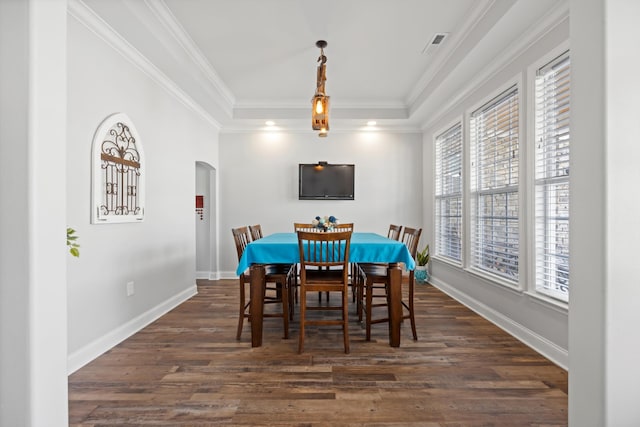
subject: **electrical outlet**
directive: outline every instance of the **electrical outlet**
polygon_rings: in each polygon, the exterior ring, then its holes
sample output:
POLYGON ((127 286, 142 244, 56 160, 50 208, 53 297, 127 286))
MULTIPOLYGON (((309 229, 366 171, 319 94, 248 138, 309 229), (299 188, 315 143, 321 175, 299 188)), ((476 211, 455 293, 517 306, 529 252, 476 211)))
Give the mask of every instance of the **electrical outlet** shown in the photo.
POLYGON ((131 296, 135 294, 134 283, 135 282, 131 281, 126 284, 126 292, 127 296, 131 296))

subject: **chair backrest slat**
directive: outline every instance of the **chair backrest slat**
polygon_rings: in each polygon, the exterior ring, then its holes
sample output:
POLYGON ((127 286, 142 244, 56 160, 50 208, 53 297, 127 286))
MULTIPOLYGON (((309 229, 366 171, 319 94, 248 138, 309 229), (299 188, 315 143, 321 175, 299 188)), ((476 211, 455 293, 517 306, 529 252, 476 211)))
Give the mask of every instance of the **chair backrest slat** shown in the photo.
POLYGON ((387 237, 394 240, 398 240, 399 242, 401 235, 403 226, 399 225, 390 224, 387 237))
POLYGON ((255 241, 260 239, 264 236, 263 235, 260 223, 255 225, 253 225, 249 226, 249 230, 251 235, 252 240, 255 241))
POLYGON ((232 229, 232 232, 237 252, 238 259, 239 261, 246 247, 250 242, 251 238, 248 226, 241 227, 232 229))
POLYGON ((294 231, 296 232, 300 231, 313 232, 321 232, 321 230, 310 223, 294 223, 294 231))
POLYGON ((329 233, 319 233, 315 232, 297 231, 301 266, 317 266, 321 267, 344 266, 348 264, 351 234, 352 236, 352 231, 336 231, 329 233))
POLYGON ((354 229, 354 223, 346 223, 342 224, 338 224, 334 226, 333 232, 342 231, 353 231, 354 229))
POLYGON ((404 226, 404 231, 402 235, 402 241, 407 247, 412 257, 415 259, 416 257, 419 240, 422 230, 421 228, 417 229, 412 228, 404 226))
MULTIPOLYGON (((311 223, 294 223, 294 231, 296 232, 301 231, 312 232, 326 232, 322 228, 320 228, 311 223)), ((346 223, 340 224, 335 225, 333 229, 326 231, 327 232, 346 231, 353 231, 354 227, 354 223, 346 223)))

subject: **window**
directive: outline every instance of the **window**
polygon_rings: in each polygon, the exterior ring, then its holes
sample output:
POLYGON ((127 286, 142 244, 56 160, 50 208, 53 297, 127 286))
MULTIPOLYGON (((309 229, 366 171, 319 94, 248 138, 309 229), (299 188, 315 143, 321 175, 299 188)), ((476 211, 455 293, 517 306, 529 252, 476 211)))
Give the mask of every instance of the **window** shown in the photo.
POLYGON ((499 276, 512 282, 518 282, 519 244, 519 218, 520 206, 518 189, 519 179, 519 99, 517 86, 513 86, 471 114, 470 127, 470 136, 471 178, 470 183, 471 233, 470 267, 499 276))
POLYGON ((567 51, 537 71, 535 82, 535 264, 535 285, 537 291, 566 302, 568 298, 569 288, 569 164, 570 142, 569 120, 570 112, 570 59, 567 51))
POLYGON ((462 204, 462 123, 458 123, 435 138, 435 255, 450 259, 457 262, 461 262, 462 204))

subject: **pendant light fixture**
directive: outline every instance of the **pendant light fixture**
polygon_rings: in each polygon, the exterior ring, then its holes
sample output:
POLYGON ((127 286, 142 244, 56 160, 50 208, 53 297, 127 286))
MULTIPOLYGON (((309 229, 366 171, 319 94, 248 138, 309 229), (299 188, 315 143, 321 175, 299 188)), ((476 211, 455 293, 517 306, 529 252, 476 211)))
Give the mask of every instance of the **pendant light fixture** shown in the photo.
POLYGON ((317 68, 317 75, 316 90, 312 100, 312 129, 319 131, 319 137, 326 137, 329 129, 329 96, 327 96, 325 91, 326 71, 326 63, 327 59, 324 53, 324 49, 327 45, 327 42, 323 40, 316 41, 316 45, 320 50, 320 55, 317 61, 320 63, 317 68))

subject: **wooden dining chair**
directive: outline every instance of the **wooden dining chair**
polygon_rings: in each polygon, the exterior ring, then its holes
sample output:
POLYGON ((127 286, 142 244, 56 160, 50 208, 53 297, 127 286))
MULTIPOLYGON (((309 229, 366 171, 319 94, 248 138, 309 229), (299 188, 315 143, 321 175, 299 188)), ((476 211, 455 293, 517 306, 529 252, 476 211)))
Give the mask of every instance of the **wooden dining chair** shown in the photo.
MULTIPOLYGON (((349 231, 353 231, 354 227, 354 223, 336 224, 332 230, 324 231, 320 228, 311 223, 294 223, 294 231, 323 232, 349 231)), ((356 302, 355 281, 353 278, 353 274, 352 274, 355 270, 355 264, 351 265, 349 277, 352 278, 351 282, 353 286, 352 287, 353 301, 356 302)), ((298 303, 297 288, 294 292, 295 303, 298 303)), ((325 293, 327 302, 329 299, 331 294, 325 293)), ((322 293, 318 293, 319 301, 321 301, 322 293)), ((299 274, 295 275, 299 278, 299 274)))
MULTIPOLYGON (((324 231, 312 223, 306 223, 294 222, 293 224, 294 228, 294 232, 302 231, 309 232, 322 232, 324 231)), ((299 274, 296 265, 296 282, 294 288, 294 298, 296 305, 298 302, 299 274)), ((318 295, 320 302, 321 300, 321 292, 318 295)), ((327 293, 327 301, 329 297, 327 293)))
MULTIPOLYGON (((264 304, 282 304, 282 311, 279 313, 264 313, 262 317, 279 317, 283 318, 284 333, 284 338, 287 339, 289 335, 290 303, 290 285, 293 278, 293 270, 292 265, 284 264, 265 264, 265 290, 263 293, 265 296, 264 304)), ((243 327, 243 322, 246 317, 251 321, 250 317, 249 308, 251 302, 247 297, 245 286, 250 283, 250 276, 247 272, 243 272, 239 277, 240 296, 239 307, 239 316, 236 339, 240 340, 243 327)), ((245 249, 251 240, 250 236, 249 228, 245 226, 232 229, 232 232, 237 251, 239 261, 245 249)))
MULTIPOLYGON (((353 298, 356 303, 356 310, 358 314, 358 319, 361 323, 363 319, 362 312, 363 314, 363 297, 364 293, 363 286, 363 279, 360 270, 360 266, 355 262, 351 267, 352 276, 351 277, 353 288, 353 298)), ((402 227, 401 225, 390 224, 387 233, 387 238, 399 241, 401 237, 402 227)), ((384 263, 362 263, 362 265, 369 264, 388 265, 384 263)))
POLYGON ((390 224, 389 227, 387 237, 394 240, 398 240, 399 242, 401 235, 403 226, 399 225, 390 224))
POLYGON ((252 241, 255 241, 262 238, 263 234, 262 229, 260 224, 255 224, 257 225, 252 225, 248 226, 252 241))
MULTIPOLYGON (((280 271, 288 271, 292 269, 289 280, 289 285, 287 289, 289 293, 288 297, 289 299, 289 316, 290 320, 293 320, 294 310, 294 294, 297 303, 297 264, 276 264, 280 271)), ((248 226, 252 241, 255 241, 263 238, 263 234, 262 229, 260 224, 256 224, 248 226)))
MULTIPOLYGON (((302 231, 309 232, 321 232, 323 231, 311 223, 307 223, 293 222, 294 232, 302 231)), ((296 281, 294 287, 293 296, 294 294, 294 300, 297 305, 298 301, 298 297, 299 277, 298 267, 297 264, 295 268, 296 270, 296 281)), ((319 294, 319 298, 321 298, 321 294, 319 294)), ((292 315, 293 317, 293 312, 292 315)))
MULTIPOLYGON (((362 320, 362 314, 364 311, 366 334, 366 340, 369 341, 371 337, 371 325, 376 323, 389 322, 388 303, 389 281, 387 264, 359 264, 358 300, 358 312, 359 320, 362 320), (373 312, 375 307, 386 307, 385 317, 377 318, 373 318, 373 312)), ((417 332, 415 324, 414 295, 414 273, 412 269, 409 273, 408 294, 408 301, 402 300, 403 311, 403 315, 402 319, 409 319, 411 324, 413 339, 417 340, 417 332)), ((422 229, 416 229, 408 227, 404 227, 401 240, 407 247, 412 257, 415 259, 422 229)))
POLYGON ((304 347, 305 331, 306 325, 342 325, 344 348, 345 353, 349 353, 348 316, 348 288, 349 284, 348 271, 351 231, 339 231, 328 233, 323 233, 301 231, 297 232, 300 260, 300 327, 298 352, 302 353, 304 347), (341 296, 339 306, 307 305, 307 292, 338 292, 341 296), (330 311, 340 310, 342 314, 341 319, 307 319, 307 311, 330 311))
MULTIPOLYGON (((350 283, 352 296, 352 301, 356 303, 356 282, 355 275, 357 268, 357 263, 350 263, 349 272, 350 283)), ((331 232, 344 231, 354 231, 354 223, 346 223, 342 224, 336 224, 331 232)), ((327 292, 327 301, 330 295, 327 292)))

